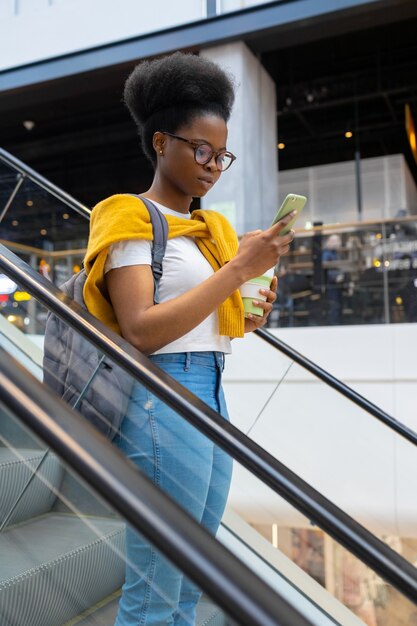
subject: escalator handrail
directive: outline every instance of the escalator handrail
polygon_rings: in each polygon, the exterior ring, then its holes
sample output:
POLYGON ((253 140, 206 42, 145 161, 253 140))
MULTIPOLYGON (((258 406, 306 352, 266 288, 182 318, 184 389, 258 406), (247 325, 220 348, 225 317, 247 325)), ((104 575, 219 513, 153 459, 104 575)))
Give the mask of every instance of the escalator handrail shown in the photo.
POLYGON ((75 211, 85 218, 90 220, 91 211, 88 207, 76 200, 69 194, 65 192, 60 188, 11 154, 2 148, 0 148, 0 160, 8 166, 15 170, 22 176, 31 180, 66 204, 75 211))
POLYGON ((370 414, 413 444, 417 446, 417 433, 413 430, 387 413, 341 381, 294 349, 277 337, 265 329, 257 329, 254 333, 270 345, 281 352, 308 371, 370 414))
POLYGON ((56 397, 28 372, 2 348, 0 348, 0 395, 2 404, 15 415, 103 498, 125 520, 141 533, 201 588, 227 613, 239 623, 260 626, 312 626, 311 622, 254 573, 230 551, 213 537, 195 520, 124 457, 122 453, 65 403, 56 397))
MULTIPOLYGON (((356 392, 347 385, 316 364, 305 357, 264 329, 257 329, 255 334, 288 356, 307 370, 379 420, 413 444, 417 446, 417 433, 356 392)), ((84 217, 90 220, 91 210, 58 187, 4 149, 0 148, 0 159, 21 174, 28 177, 68 205, 84 217)))
MULTIPOLYGON (((397 420, 356 392, 344 383, 319 366, 302 355, 270 333, 265 329, 257 329, 255 334, 288 356, 314 375, 375 417, 396 432, 415 445, 417 445, 417 433, 397 420)), ((58 187, 4 149, 0 148, 0 159, 21 174, 26 176, 63 201, 85 218, 90 220, 91 210, 58 187)))
POLYGON ((412 601, 417 603, 417 570, 411 564, 270 454, 159 368, 132 346, 71 300, 55 286, 5 247, 0 245, 0 269, 53 312, 84 336, 100 350, 138 381, 143 384, 253 474, 331 536, 412 601))

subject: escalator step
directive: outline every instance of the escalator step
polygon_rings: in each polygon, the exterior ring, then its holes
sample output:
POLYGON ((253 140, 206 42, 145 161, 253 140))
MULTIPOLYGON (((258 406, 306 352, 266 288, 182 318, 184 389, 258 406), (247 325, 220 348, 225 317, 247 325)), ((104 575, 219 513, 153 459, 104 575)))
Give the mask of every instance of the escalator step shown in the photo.
MULTIPOLYGON (((0 525, 6 518, 42 459, 44 451, 37 449, 19 449, 11 450, 5 447, 0 447, 0 525)), ((32 480, 9 520, 8 525, 19 523, 48 512, 54 504, 56 497, 53 491, 58 488, 62 480, 63 470, 56 456, 49 453, 42 465, 38 475, 32 480)))
POLYGON ((2 557, 0 564, 0 620, 2 626, 56 626, 64 623, 119 588, 124 579, 124 524, 117 521, 91 517, 83 519, 70 515, 49 514, 6 530, 0 537, 0 553, 2 557))
MULTIPOLYGON (((99 603, 78 617, 67 622, 64 626, 113 626, 117 612, 117 609, 120 596, 120 591, 118 594, 114 594, 107 599, 99 603)), ((226 626, 225 618, 221 610, 208 600, 204 598, 200 602, 197 608, 196 626, 226 626)))

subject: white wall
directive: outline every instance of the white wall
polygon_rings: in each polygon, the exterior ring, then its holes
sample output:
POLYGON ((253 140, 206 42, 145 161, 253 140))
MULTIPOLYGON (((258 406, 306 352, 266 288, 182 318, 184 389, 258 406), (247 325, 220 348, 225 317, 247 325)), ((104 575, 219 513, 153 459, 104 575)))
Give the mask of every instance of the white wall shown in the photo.
POLYGON ((165 0, 155 0, 148 2, 141 0, 56 0, 0 0, 0 71, 6 69, 122 40, 200 19, 206 16, 206 3, 202 0, 181 0, 181 2, 169 2, 165 0))
MULTIPOLYGON (((278 174, 280 198, 282 199, 290 192, 306 195, 308 199, 300 227, 307 221, 321 221, 329 223, 356 221, 358 217, 357 210, 355 169, 355 161, 348 161, 339 163, 283 171, 278 174)), ((398 154, 361 160, 361 179, 363 195, 363 220, 370 220, 394 217, 400 209, 406 209, 410 213, 417 213, 417 188, 402 154, 398 154)))
MULTIPOLYGON (((167 0, 156 0, 149 2, 141 0, 54 0, 0 0, 0 71, 43 60, 123 40, 205 18, 207 6, 206 0, 181 0, 181 2, 171 2, 167 0)), ((217 0, 217 13, 219 14, 269 3, 262 0, 217 0)))
MULTIPOLYGON (((253 439, 295 472, 374 532, 405 536, 417 536, 417 449, 298 366, 293 364, 251 432, 253 439)), ((417 324, 286 329, 272 331, 284 341, 343 381, 396 418, 417 431, 416 393, 417 389, 417 361, 413 348, 417 343, 417 324)), ((290 361, 254 335, 233 342, 233 354, 227 360, 225 375, 225 389, 232 421, 246 432, 288 368, 290 361)), ((236 464, 230 504, 251 523, 276 523, 283 525, 305 524, 306 520, 286 503, 236 464)))

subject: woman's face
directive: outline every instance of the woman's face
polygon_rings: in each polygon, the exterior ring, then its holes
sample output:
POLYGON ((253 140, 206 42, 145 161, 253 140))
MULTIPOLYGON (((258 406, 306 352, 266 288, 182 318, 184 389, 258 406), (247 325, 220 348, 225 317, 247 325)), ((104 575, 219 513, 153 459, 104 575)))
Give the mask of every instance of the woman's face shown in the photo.
MULTIPOLYGON (((203 197, 219 179, 221 173, 216 164, 214 156, 206 165, 201 165, 195 161, 193 145, 163 133, 156 133, 154 140, 158 160, 157 167, 158 173, 173 188, 188 197, 203 197)), ((205 115, 196 118, 189 124, 176 130, 175 135, 194 142, 209 144, 215 152, 226 149, 227 127, 223 119, 214 115, 205 115)))

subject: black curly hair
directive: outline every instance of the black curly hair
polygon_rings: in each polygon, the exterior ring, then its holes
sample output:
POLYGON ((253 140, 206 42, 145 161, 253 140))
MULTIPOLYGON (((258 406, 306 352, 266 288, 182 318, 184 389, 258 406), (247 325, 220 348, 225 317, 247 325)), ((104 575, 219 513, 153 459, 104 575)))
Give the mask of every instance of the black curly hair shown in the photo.
POLYGON ((153 146, 153 136, 156 131, 163 130, 174 133, 181 127, 190 123, 197 116, 207 114, 215 114, 227 122, 234 102, 234 86, 233 79, 215 63, 203 57, 179 52, 150 61, 145 61, 137 65, 126 81, 124 91, 124 101, 137 125, 144 152, 155 167, 156 156, 153 146))

